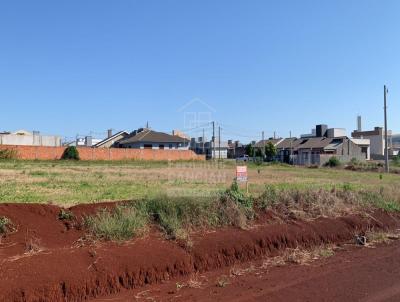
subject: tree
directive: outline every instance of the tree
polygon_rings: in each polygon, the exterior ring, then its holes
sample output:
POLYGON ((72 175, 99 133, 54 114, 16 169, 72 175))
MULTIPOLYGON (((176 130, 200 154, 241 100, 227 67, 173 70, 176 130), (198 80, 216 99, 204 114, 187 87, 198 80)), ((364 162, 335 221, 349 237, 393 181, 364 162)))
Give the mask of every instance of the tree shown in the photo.
POLYGON ((277 150, 273 143, 270 142, 269 141, 265 147, 265 155, 267 159, 267 161, 272 161, 273 159, 277 154, 277 150))
POLYGON ((252 144, 248 144, 245 149, 246 153, 249 157, 253 157, 254 155, 254 148, 252 144))
POLYGON ((78 149, 74 146, 68 146, 64 151, 63 156, 62 154, 62 159, 73 160, 78 160, 80 159, 78 149))

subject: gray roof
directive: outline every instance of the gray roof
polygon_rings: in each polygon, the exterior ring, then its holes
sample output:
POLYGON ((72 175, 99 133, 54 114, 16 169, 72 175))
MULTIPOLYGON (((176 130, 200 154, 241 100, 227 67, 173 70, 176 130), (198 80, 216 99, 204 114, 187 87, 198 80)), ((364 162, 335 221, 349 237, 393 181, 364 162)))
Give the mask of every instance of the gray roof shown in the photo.
POLYGON ((123 145, 124 144, 128 144, 140 142, 147 143, 180 143, 189 142, 189 140, 181 137, 180 136, 176 136, 161 132, 157 132, 152 130, 144 130, 144 131, 137 133, 137 134, 120 141, 119 143, 123 145))
POLYGON ((306 139, 290 138, 285 138, 285 139, 278 143, 276 147, 278 148, 276 149, 288 149, 292 148, 292 149, 296 148, 299 144, 305 140, 306 139))
POLYGON ((109 141, 114 139, 121 135, 126 136, 124 137, 128 136, 128 132, 124 131, 120 131, 111 136, 95 144, 94 147, 98 147, 108 142, 109 141))
POLYGON ((335 138, 319 137, 316 137, 312 138, 304 139, 300 144, 299 143, 296 149, 317 149, 332 150, 337 148, 344 141, 341 139, 335 138))
POLYGON ((261 140, 254 145, 254 147, 258 148, 262 148, 269 143, 273 143, 271 144, 275 145, 281 141, 282 140, 280 137, 279 139, 275 139, 261 140))

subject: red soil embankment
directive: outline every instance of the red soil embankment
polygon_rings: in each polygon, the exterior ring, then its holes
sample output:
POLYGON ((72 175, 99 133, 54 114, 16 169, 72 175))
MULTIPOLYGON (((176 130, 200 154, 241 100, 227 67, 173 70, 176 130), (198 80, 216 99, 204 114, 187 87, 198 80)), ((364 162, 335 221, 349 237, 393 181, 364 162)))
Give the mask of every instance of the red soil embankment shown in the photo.
MULTIPOLYGON (((2 239, 0 246, 0 301, 81 301, 93 297, 104 296, 125 289, 137 288, 146 284, 152 284, 180 276, 185 276, 198 271, 205 271, 259 258, 266 255, 272 255, 288 247, 302 246, 306 247, 326 243, 337 243, 352 239, 355 233, 361 233, 369 228, 394 228, 400 224, 400 216, 377 212, 371 217, 352 216, 334 219, 322 218, 310 222, 296 221, 285 224, 263 224, 248 230, 241 230, 230 228, 221 229, 211 233, 193 234, 193 245, 190 249, 180 247, 177 243, 163 239, 162 235, 152 231, 147 237, 134 240, 123 244, 105 243, 90 245, 82 245, 79 239, 85 234, 84 230, 71 227, 58 219, 59 207, 47 205, 1 204, 0 215, 8 217, 16 224, 18 231, 2 239), (37 246, 36 250, 29 250, 32 242, 37 246)), ((96 209, 105 205, 83 205, 70 209, 77 217, 90 213, 94 213, 96 209)))

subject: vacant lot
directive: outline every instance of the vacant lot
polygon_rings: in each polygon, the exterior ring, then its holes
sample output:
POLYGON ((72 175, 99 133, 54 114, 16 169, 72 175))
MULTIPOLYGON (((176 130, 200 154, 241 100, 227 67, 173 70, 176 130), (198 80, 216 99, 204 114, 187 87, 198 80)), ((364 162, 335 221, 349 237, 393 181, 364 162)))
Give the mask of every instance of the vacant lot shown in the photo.
MULTIPOLYGON (((216 163, 208 162, 203 163, 187 162, 170 163, 166 162, 142 162, 136 161, 114 162, 23 161, 3 160, 0 164, 0 202, 51 202, 63 205, 70 205, 81 203, 146 198, 161 194, 167 194, 174 197, 191 196, 207 196, 225 190, 232 181, 235 175, 235 162, 216 163)), ((340 169, 333 169, 325 168, 315 169, 276 165, 263 166, 249 165, 250 193, 256 194, 262 192, 266 184, 274 184, 280 187, 316 187, 349 186, 356 188, 378 191, 383 191, 399 196, 400 190, 399 186, 400 176, 395 174, 383 175, 373 172, 357 172, 340 169)))

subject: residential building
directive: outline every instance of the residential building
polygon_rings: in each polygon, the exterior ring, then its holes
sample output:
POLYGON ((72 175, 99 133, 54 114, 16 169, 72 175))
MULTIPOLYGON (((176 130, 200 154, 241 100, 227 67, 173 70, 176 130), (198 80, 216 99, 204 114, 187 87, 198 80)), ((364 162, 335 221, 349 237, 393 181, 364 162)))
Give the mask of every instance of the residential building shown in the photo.
POLYGON ((108 130, 108 134, 106 139, 100 141, 93 145, 93 147, 98 148, 107 148, 116 147, 120 141, 121 141, 129 136, 129 133, 125 131, 120 131, 114 134, 113 135, 111 130, 108 130))
POLYGON ((330 128, 326 125, 317 125, 315 129, 315 136, 308 136, 300 138, 289 138, 283 139, 276 143, 277 153, 278 153, 276 159, 282 162, 298 164, 299 165, 321 165, 328 161, 330 157, 334 156, 344 162, 350 161, 351 159, 355 158, 359 160, 366 160, 370 159, 370 143, 368 139, 351 139, 345 136, 346 132, 344 128, 330 128))
POLYGON ((222 139, 220 143, 217 137, 214 141, 207 141, 204 137, 204 141, 202 136, 198 138, 192 138, 190 144, 190 149, 194 151, 197 154, 205 154, 207 159, 227 159, 228 157, 228 152, 229 146, 228 141, 222 141, 222 139))
MULTIPOLYGON (((383 159, 385 151, 385 136, 384 131, 382 127, 375 127, 374 130, 366 131, 362 131, 356 130, 351 133, 352 137, 356 139, 370 139, 370 151, 372 159, 383 159)), ((388 130, 388 143, 389 151, 392 147, 392 131, 388 130)))
POLYGON ((183 150, 188 150, 189 148, 190 140, 181 137, 176 135, 172 135, 165 133, 161 132, 157 132, 147 128, 142 128, 133 132, 127 137, 118 142, 118 147, 123 148, 148 149, 160 149, 183 150))
POLYGON ((0 132, 0 145, 15 145, 38 146, 47 146, 56 147, 61 146, 61 137, 53 135, 41 135, 39 131, 35 131, 31 132, 24 130, 19 130, 14 132, 0 132))
POLYGON ((227 157, 231 159, 235 159, 242 156, 246 154, 246 146, 241 143, 238 141, 236 141, 228 140, 228 144, 227 157))

